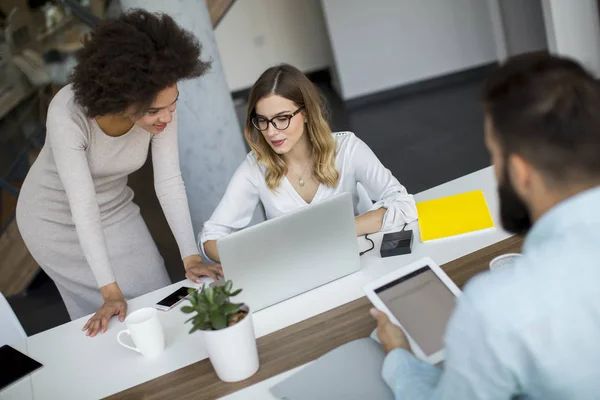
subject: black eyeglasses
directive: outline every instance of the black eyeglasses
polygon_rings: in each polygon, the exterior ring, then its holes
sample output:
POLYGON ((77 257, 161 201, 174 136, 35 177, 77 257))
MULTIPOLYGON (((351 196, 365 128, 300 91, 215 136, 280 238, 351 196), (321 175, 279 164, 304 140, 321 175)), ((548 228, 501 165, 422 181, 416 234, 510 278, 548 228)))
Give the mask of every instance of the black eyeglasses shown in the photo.
POLYGON ((280 130, 284 130, 288 128, 290 124, 292 118, 300 112, 305 106, 301 106, 301 107, 291 114, 287 115, 279 115, 274 117, 270 120, 264 117, 260 116, 253 116, 251 120, 252 124, 256 129, 260 131, 264 131, 268 129, 269 123, 271 123, 275 129, 280 130))

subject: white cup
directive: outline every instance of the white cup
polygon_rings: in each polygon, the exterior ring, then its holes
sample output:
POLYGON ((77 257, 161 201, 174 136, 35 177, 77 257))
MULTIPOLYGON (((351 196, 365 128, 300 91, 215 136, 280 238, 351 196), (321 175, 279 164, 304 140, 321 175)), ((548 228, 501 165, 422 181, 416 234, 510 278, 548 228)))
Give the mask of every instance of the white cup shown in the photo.
POLYGON ((491 270, 492 270, 507 266, 514 264, 522 255, 517 253, 506 253, 508 254, 501 255, 495 258, 490 262, 489 266, 491 270))
POLYGON ((128 329, 122 331, 117 334, 117 341, 123 346, 150 358, 158 356, 164 351, 165 345, 164 333, 155 308, 142 308, 127 316, 125 320, 128 329), (126 344, 121 341, 121 335, 125 333, 129 334, 135 346, 135 348, 126 344))

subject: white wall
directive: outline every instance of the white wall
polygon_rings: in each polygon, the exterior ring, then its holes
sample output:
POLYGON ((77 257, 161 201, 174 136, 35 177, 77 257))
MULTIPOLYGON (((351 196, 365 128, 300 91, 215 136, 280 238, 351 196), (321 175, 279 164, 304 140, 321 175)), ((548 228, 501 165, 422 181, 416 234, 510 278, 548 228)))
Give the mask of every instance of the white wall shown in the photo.
POLYGON ((306 72, 327 68, 332 62, 332 58, 322 10, 319 0, 237 0, 216 28, 215 33, 228 84, 231 91, 249 88, 267 67, 283 62, 287 62, 306 72))
POLYGON ((497 60, 487 1, 480 0, 322 0, 343 99, 350 99, 414 82, 466 69, 497 60))
POLYGON ((549 50, 553 53, 574 58, 583 64, 593 73, 600 78, 600 28, 598 6, 597 0, 578 0, 574 1, 554 0, 542 0, 549 50))

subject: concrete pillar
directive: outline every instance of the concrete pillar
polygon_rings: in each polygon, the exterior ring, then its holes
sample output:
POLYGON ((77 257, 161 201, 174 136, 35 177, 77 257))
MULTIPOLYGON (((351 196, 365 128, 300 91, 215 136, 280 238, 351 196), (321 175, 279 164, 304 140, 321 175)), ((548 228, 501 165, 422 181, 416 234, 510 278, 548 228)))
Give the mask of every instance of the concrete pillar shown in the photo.
POLYGON ((549 52, 573 58, 587 67, 589 71, 600 77, 600 26, 598 5, 597 0, 577 0, 573 1, 555 0, 542 0, 549 52))
POLYGON ((541 0, 488 0, 491 23, 496 49, 496 55, 499 62, 503 62, 508 58, 522 53, 545 50, 548 49, 545 24, 541 0))
POLYGON ((202 225, 210 216, 220 200, 233 173, 245 157, 246 149, 224 73, 205 0, 121 0, 122 11, 132 8, 142 8, 152 12, 163 12, 169 14, 181 27, 194 33, 202 45, 202 60, 213 60, 211 71, 201 78, 183 82, 179 84, 180 96, 178 104, 179 142, 181 169, 186 186, 192 219, 196 235, 202 229, 202 225))

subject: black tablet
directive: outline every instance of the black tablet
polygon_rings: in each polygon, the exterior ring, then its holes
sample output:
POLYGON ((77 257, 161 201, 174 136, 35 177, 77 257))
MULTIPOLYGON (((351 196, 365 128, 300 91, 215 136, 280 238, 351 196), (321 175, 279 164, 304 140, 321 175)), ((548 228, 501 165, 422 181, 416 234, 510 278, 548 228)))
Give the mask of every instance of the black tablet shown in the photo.
POLYGON ((8 345, 5 345, 0 348, 0 369, 3 371, 0 375, 0 390, 4 389, 4 388, 22 378, 41 367, 43 365, 8 345))

